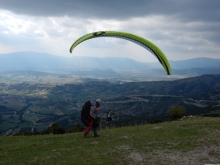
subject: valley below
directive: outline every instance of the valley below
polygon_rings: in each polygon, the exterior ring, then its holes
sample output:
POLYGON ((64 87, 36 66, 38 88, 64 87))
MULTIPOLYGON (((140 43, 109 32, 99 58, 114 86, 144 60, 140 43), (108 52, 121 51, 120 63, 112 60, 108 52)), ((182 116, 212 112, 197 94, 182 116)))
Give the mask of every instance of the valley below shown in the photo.
MULTIPOLYGON (((105 122, 106 116, 104 112, 111 109, 115 114, 112 124, 116 127, 127 125, 167 121, 171 120, 168 111, 171 106, 180 105, 186 109, 186 115, 213 116, 220 116, 220 75, 205 75, 175 80, 169 81, 140 81, 136 82, 116 81, 109 81, 106 79, 98 79, 74 77, 54 77, 46 75, 42 76, 32 75, 22 75, 23 78, 19 75, 21 81, 10 81, 4 78, 0 78, 0 135, 11 135, 16 133, 35 132, 40 132, 47 129, 53 123, 57 123, 63 128, 70 129, 78 124, 82 124, 80 120, 80 112, 83 105, 88 99, 94 102, 96 98, 102 98, 102 103, 100 110, 100 115, 103 127, 105 126, 105 122), (35 82, 36 79, 41 80, 41 82, 35 82)), ((15 75, 13 79, 19 79, 15 75)))

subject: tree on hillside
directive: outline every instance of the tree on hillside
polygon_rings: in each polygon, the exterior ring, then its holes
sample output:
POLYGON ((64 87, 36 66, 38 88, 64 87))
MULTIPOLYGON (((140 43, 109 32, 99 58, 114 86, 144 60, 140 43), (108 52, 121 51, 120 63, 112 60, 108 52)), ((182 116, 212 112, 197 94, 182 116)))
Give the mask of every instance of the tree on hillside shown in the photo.
POLYGON ((63 128, 59 127, 58 123, 51 123, 53 124, 49 127, 48 128, 48 132, 51 134, 65 134, 66 132, 67 131, 63 128))
POLYGON ((174 105, 176 106, 171 106, 169 110, 169 114, 172 120, 176 120, 181 118, 186 114, 185 111, 186 111, 184 107, 179 105, 174 105))

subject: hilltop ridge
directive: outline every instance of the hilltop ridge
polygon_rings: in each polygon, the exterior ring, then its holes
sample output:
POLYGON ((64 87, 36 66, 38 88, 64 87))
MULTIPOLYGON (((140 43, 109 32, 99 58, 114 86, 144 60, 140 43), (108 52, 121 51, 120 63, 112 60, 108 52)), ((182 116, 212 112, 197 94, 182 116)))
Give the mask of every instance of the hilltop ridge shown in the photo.
POLYGON ((0 149, 1 163, 6 165, 17 164, 51 164, 55 165, 66 164, 70 164, 81 165, 90 163, 91 164, 104 164, 108 165, 113 164, 119 164, 123 165, 132 164, 155 164, 159 165, 170 164, 188 164, 192 165, 205 164, 220 164, 220 127, 219 129, 220 122, 219 118, 212 118, 190 117, 183 120, 156 124, 150 124, 135 126, 130 126, 110 129, 100 130, 100 137, 94 138, 91 133, 86 140, 84 139, 81 132, 62 135, 42 135, 34 136, 0 137, 0 149))
MULTIPOLYGON (((20 70, 21 71, 36 71, 54 73, 59 73, 72 74, 80 76, 84 75, 88 76, 90 75, 115 78, 113 77, 120 77, 125 74, 128 76, 129 74, 134 76, 138 74, 141 76, 163 76, 161 79, 166 77, 166 73, 160 63, 158 62, 145 63, 133 60, 134 59, 115 57, 105 57, 101 58, 93 57, 83 57, 79 56, 67 57, 56 56, 51 54, 44 53, 30 52, 13 52, 15 53, 4 54, 0 54, 0 72, 20 70)), ((170 61, 171 66, 172 70, 172 74, 170 77, 173 75, 183 75, 192 76, 206 74, 220 74, 220 59, 202 58, 193 58, 193 59, 174 61, 170 61)))

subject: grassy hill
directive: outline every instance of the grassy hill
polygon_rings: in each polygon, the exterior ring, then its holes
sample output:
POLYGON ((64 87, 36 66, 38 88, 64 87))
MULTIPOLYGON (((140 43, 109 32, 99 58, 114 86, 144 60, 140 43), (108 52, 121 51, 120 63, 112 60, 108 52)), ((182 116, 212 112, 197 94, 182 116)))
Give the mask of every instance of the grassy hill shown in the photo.
POLYGON ((187 164, 191 165, 206 164, 220 164, 220 118, 189 117, 183 120, 156 124, 149 124, 137 126, 132 126, 117 128, 100 130, 100 137, 94 138, 91 132, 87 139, 82 138, 82 132, 62 135, 49 135, 27 136, 20 136, 0 137, 0 164, 8 165, 17 164, 21 164, 38 165, 42 164, 52 165, 69 164, 80 165, 85 164, 104 165, 102 164, 109 165, 148 164, 166 165, 167 164, 187 164))

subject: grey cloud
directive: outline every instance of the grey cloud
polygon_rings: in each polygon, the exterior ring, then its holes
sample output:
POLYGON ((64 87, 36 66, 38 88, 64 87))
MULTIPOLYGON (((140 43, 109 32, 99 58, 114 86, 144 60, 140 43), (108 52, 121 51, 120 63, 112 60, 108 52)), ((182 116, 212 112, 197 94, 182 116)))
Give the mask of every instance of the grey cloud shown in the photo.
MULTIPOLYGON (((210 43, 217 51, 220 40, 220 35, 219 31, 220 27, 220 0, 140 0, 136 1, 132 0, 113 0, 109 1, 97 0, 38 0, 0 0, 0 9, 7 10, 19 15, 34 16, 38 21, 38 17, 44 20, 45 24, 41 25, 44 32, 51 37, 68 36, 75 38, 80 37, 81 33, 86 33, 86 27, 93 24, 90 19, 94 18, 96 21, 108 19, 117 20, 120 24, 120 29, 130 31, 141 32, 141 34, 153 41, 158 41, 163 42, 160 46, 165 49, 170 50, 174 50, 179 49, 179 52, 190 51, 196 51, 202 47, 206 47, 207 43, 210 43), (148 22, 133 22, 131 18, 139 18, 150 17, 151 21, 155 18, 156 24, 148 22), (58 25, 53 29, 51 21, 44 17, 60 17, 58 18, 53 18, 58 25), (63 27, 64 31, 59 31, 58 27, 63 27), (187 50, 191 45, 194 49, 192 50, 187 50), (152 17, 154 16, 163 16, 161 17, 152 17), (73 34, 76 30, 77 34, 73 34)), ((9 43, 11 38, 6 38, 6 35, 0 34, 5 40, 1 39, 0 42, 9 43)), ((30 34, 40 38, 42 34, 32 34, 29 28, 30 34)), ((6 30, 3 26, 0 27, 0 31, 6 30)), ((146 18, 147 21, 150 18, 146 18)))
POLYGON ((220 17, 220 10, 219 12, 220 0, 193 0, 177 0, 140 0, 136 1, 132 0, 114 0, 108 1, 92 0, 67 0, 63 1, 59 0, 40 0, 36 1, 30 0, 0 0, 0 8, 2 9, 9 10, 15 13, 19 14, 39 16, 59 16, 68 15, 74 17, 89 18, 112 19, 127 19, 133 17, 138 17, 154 15, 169 15, 187 21, 193 20, 204 21, 204 20, 209 21, 219 21, 220 17))

